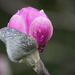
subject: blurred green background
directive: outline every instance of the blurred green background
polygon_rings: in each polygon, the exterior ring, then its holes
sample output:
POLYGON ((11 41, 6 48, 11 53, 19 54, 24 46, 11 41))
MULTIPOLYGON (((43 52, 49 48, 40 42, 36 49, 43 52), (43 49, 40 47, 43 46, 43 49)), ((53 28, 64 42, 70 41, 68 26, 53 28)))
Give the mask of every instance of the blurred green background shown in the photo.
MULTIPOLYGON (((41 9, 43 9, 45 12, 49 17, 53 25, 54 29, 53 35, 51 39, 49 41, 43 53, 40 53, 41 58, 49 72, 52 74, 50 75, 75 75, 75 0, 0 0, 0 28, 5 27, 6 27, 12 15, 20 9, 27 6, 31 6, 40 10, 41 9)), ((33 69, 27 66, 28 65, 22 64, 14 63, 10 61, 7 55, 5 46, 3 42, 1 40, 0 43, 0 54, 2 54, 6 56, 11 69, 11 75, 36 75, 36 73, 32 70, 33 69)))

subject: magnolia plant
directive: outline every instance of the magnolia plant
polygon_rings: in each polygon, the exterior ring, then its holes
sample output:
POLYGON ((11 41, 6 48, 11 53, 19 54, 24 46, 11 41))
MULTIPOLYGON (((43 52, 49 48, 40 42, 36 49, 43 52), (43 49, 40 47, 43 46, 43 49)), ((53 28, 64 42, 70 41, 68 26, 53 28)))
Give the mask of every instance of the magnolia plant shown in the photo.
POLYGON ((26 7, 24 8, 23 8, 13 15, 10 20, 7 27, 0 29, 0 38, 6 45, 7 51, 8 57, 9 55, 10 60, 15 61, 13 62, 25 63, 29 66, 30 66, 40 75, 49 75, 48 71, 47 70, 42 62, 40 58, 39 53, 43 52, 44 49, 48 41, 51 37, 53 33, 53 29, 51 21, 49 19, 43 10, 40 10, 40 11, 34 8, 30 7, 26 7))

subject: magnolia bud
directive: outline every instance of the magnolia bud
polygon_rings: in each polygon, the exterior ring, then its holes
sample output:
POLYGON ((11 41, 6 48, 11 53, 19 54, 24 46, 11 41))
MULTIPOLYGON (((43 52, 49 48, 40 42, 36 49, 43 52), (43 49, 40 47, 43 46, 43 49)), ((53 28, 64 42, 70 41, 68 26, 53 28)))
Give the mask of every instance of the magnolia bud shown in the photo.
POLYGON ((49 75, 49 74, 44 65, 40 59, 39 53, 38 50, 38 46, 34 38, 26 34, 15 29, 9 27, 5 27, 5 28, 0 29, 0 38, 6 45, 8 55, 10 59, 11 60, 15 62, 24 63, 25 63, 29 66, 30 66, 40 75, 49 75))
POLYGON ((20 60, 21 59, 29 54, 38 48, 38 46, 36 42, 33 37, 30 36, 26 34, 15 29, 9 27, 5 27, 5 28, 0 29, 0 38, 6 45, 7 53, 10 59, 15 62, 19 62, 20 60))

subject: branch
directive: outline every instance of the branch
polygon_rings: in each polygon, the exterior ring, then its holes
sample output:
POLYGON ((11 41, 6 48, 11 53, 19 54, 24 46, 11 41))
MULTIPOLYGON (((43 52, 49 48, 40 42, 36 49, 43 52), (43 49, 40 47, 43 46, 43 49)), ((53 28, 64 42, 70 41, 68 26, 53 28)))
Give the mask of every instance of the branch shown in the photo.
POLYGON ((36 63, 33 68, 38 74, 39 75, 50 75, 44 65, 42 61, 40 59, 39 62, 36 63))

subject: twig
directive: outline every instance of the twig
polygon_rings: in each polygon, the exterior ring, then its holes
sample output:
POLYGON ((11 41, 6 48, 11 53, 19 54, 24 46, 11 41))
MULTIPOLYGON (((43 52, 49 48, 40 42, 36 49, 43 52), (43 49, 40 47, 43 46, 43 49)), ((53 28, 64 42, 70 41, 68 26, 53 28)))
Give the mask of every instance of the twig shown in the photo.
POLYGON ((39 62, 36 63, 33 68, 38 74, 39 75, 50 75, 44 65, 42 61, 40 59, 39 62))

